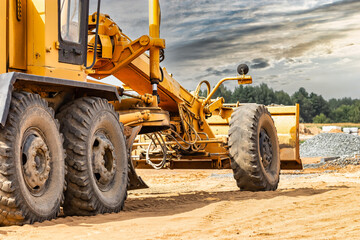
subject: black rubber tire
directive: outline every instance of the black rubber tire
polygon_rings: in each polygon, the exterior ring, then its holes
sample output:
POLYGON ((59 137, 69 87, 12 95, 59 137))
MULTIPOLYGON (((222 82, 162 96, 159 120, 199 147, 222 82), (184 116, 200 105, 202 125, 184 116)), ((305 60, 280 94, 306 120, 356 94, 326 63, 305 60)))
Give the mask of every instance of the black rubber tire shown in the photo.
POLYGON ((5 127, 0 127, 0 225, 21 225, 27 223, 39 222, 56 218, 60 211, 60 206, 63 200, 63 194, 65 186, 65 154, 62 146, 63 140, 59 130, 59 124, 54 118, 54 111, 48 105, 39 95, 24 92, 20 93, 14 92, 12 98, 10 109, 5 127), (45 143, 48 158, 44 158, 44 164, 34 165, 30 165, 30 163, 40 162, 38 156, 39 148, 31 153, 36 153, 30 162, 24 152, 25 146, 30 138, 45 143), (29 178, 26 174, 26 170, 31 168, 33 172, 35 166, 39 169, 37 176, 44 176, 45 169, 40 166, 49 167, 41 187, 37 186, 31 186, 29 178))
MULTIPOLYGON (((68 172, 66 176, 66 180, 68 185, 65 195, 65 202, 63 207, 65 215, 78 215, 82 216, 93 215, 104 213, 118 212, 123 209, 124 203, 127 196, 128 172, 128 157, 125 138, 123 131, 123 126, 119 121, 119 115, 114 110, 113 106, 105 99, 93 97, 87 97, 78 99, 61 111, 58 116, 61 123, 61 130, 65 137, 64 146, 67 154, 66 163, 68 167, 68 172), (93 151, 99 132, 109 140, 114 147, 111 152, 115 159, 110 162, 117 164, 108 168, 114 173, 108 182, 101 185, 98 178, 101 175, 96 175, 95 156, 93 151)), ((105 161, 105 154, 103 157, 105 161)))
POLYGON ((235 179, 239 188, 242 190, 251 191, 263 191, 276 190, 279 182, 280 166, 280 159, 279 146, 276 129, 272 118, 265 106, 256 104, 246 104, 236 108, 231 117, 229 132, 229 153, 231 161, 231 166, 233 170, 235 179), (260 143, 260 139, 263 140, 264 130, 268 138, 268 151, 271 151, 270 157, 270 161, 264 162, 263 156, 268 156, 263 154, 261 147, 264 146, 260 143))

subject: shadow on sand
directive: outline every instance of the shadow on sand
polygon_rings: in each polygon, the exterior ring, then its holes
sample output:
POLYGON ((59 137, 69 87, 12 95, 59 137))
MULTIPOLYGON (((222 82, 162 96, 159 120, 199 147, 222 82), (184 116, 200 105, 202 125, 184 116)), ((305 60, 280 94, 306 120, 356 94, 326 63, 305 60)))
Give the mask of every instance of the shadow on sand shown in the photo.
MULTIPOLYGON (((347 186, 338 186, 334 187, 327 187, 323 189, 304 188, 292 189, 284 189, 275 191, 267 192, 230 191, 208 192, 199 191, 184 193, 174 196, 135 198, 131 198, 126 201, 124 210, 119 213, 106 214, 102 214, 95 216, 82 217, 74 216, 61 216, 54 220, 41 223, 35 223, 30 227, 39 228, 63 224, 70 227, 74 226, 89 227, 100 224, 117 221, 124 221, 138 218, 151 217, 168 216, 186 212, 201 208, 213 203, 224 201, 238 201, 240 205, 242 201, 270 199, 278 197, 282 197, 295 198, 301 196, 312 196, 346 187, 347 186)), ((6 235, 8 230, 15 230, 13 229, 5 229, 9 227, 3 227, 0 231, 0 235, 6 235)))

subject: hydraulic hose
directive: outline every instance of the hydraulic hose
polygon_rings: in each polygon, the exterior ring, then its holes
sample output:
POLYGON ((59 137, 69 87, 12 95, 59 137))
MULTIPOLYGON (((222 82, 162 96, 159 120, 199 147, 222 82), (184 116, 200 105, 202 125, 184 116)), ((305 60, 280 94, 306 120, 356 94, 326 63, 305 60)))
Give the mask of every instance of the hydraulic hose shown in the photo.
POLYGON ((87 66, 87 50, 85 53, 85 62, 84 64, 86 69, 90 69, 94 67, 96 61, 96 57, 98 41, 98 34, 99 26, 100 12, 101 0, 98 0, 97 11, 96 29, 95 37, 95 41, 94 52, 93 61, 91 65, 89 66, 87 66))

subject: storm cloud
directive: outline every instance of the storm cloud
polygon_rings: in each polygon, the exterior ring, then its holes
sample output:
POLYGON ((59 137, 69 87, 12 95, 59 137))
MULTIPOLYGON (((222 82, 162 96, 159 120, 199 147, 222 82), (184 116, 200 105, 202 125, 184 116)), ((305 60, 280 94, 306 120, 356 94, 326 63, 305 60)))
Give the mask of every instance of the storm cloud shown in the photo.
MULTIPOLYGON (((200 78, 206 78, 213 84, 220 78, 236 74, 236 68, 239 63, 246 63, 250 66, 250 70, 256 85, 266 81, 272 74, 280 77, 270 86, 278 90, 284 90, 292 93, 300 87, 305 87, 309 90, 323 94, 326 98, 347 96, 358 97, 359 93, 354 90, 354 86, 360 86, 360 1, 336 0, 305 0, 293 1, 261 0, 257 1, 209 0, 169 0, 161 1, 162 13, 161 37, 166 39, 166 59, 163 64, 187 90, 194 88, 200 78), (342 71, 347 71, 342 77, 343 84, 337 88, 338 79, 337 72, 331 66, 343 66, 342 71), (326 84, 327 88, 322 87, 326 84)), ((129 36, 135 38, 148 33, 147 24, 147 1, 141 0, 123 1, 103 0, 102 11, 108 13, 129 36)))
POLYGON ((270 63, 269 65, 268 60, 261 58, 256 58, 258 59, 254 59, 253 58, 252 63, 250 66, 251 68, 256 69, 260 69, 265 68, 270 66, 270 63))

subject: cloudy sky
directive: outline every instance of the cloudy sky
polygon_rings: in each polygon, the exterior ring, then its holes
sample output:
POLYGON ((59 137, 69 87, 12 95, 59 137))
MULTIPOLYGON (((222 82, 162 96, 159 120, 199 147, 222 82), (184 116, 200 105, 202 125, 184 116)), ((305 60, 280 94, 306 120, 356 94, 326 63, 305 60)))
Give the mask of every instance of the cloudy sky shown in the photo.
MULTIPOLYGON (((323 95, 326 99, 346 97, 360 98, 360 0, 289 0, 285 1, 275 0, 236 0, 160 0, 162 14, 161 37, 166 39, 166 60, 162 63, 186 89, 194 89, 198 82, 205 79, 214 84, 223 77, 236 75, 236 66, 241 63, 247 63, 250 67, 250 73, 253 77, 253 84, 265 83, 276 90, 284 90, 291 94, 304 86, 309 92, 313 92, 323 95)), ((101 12, 109 14, 117 23, 124 32, 134 39, 144 34, 148 34, 148 0, 102 0, 102 7, 101 12)), ((233 87, 235 83, 229 83, 226 87, 233 87)))

